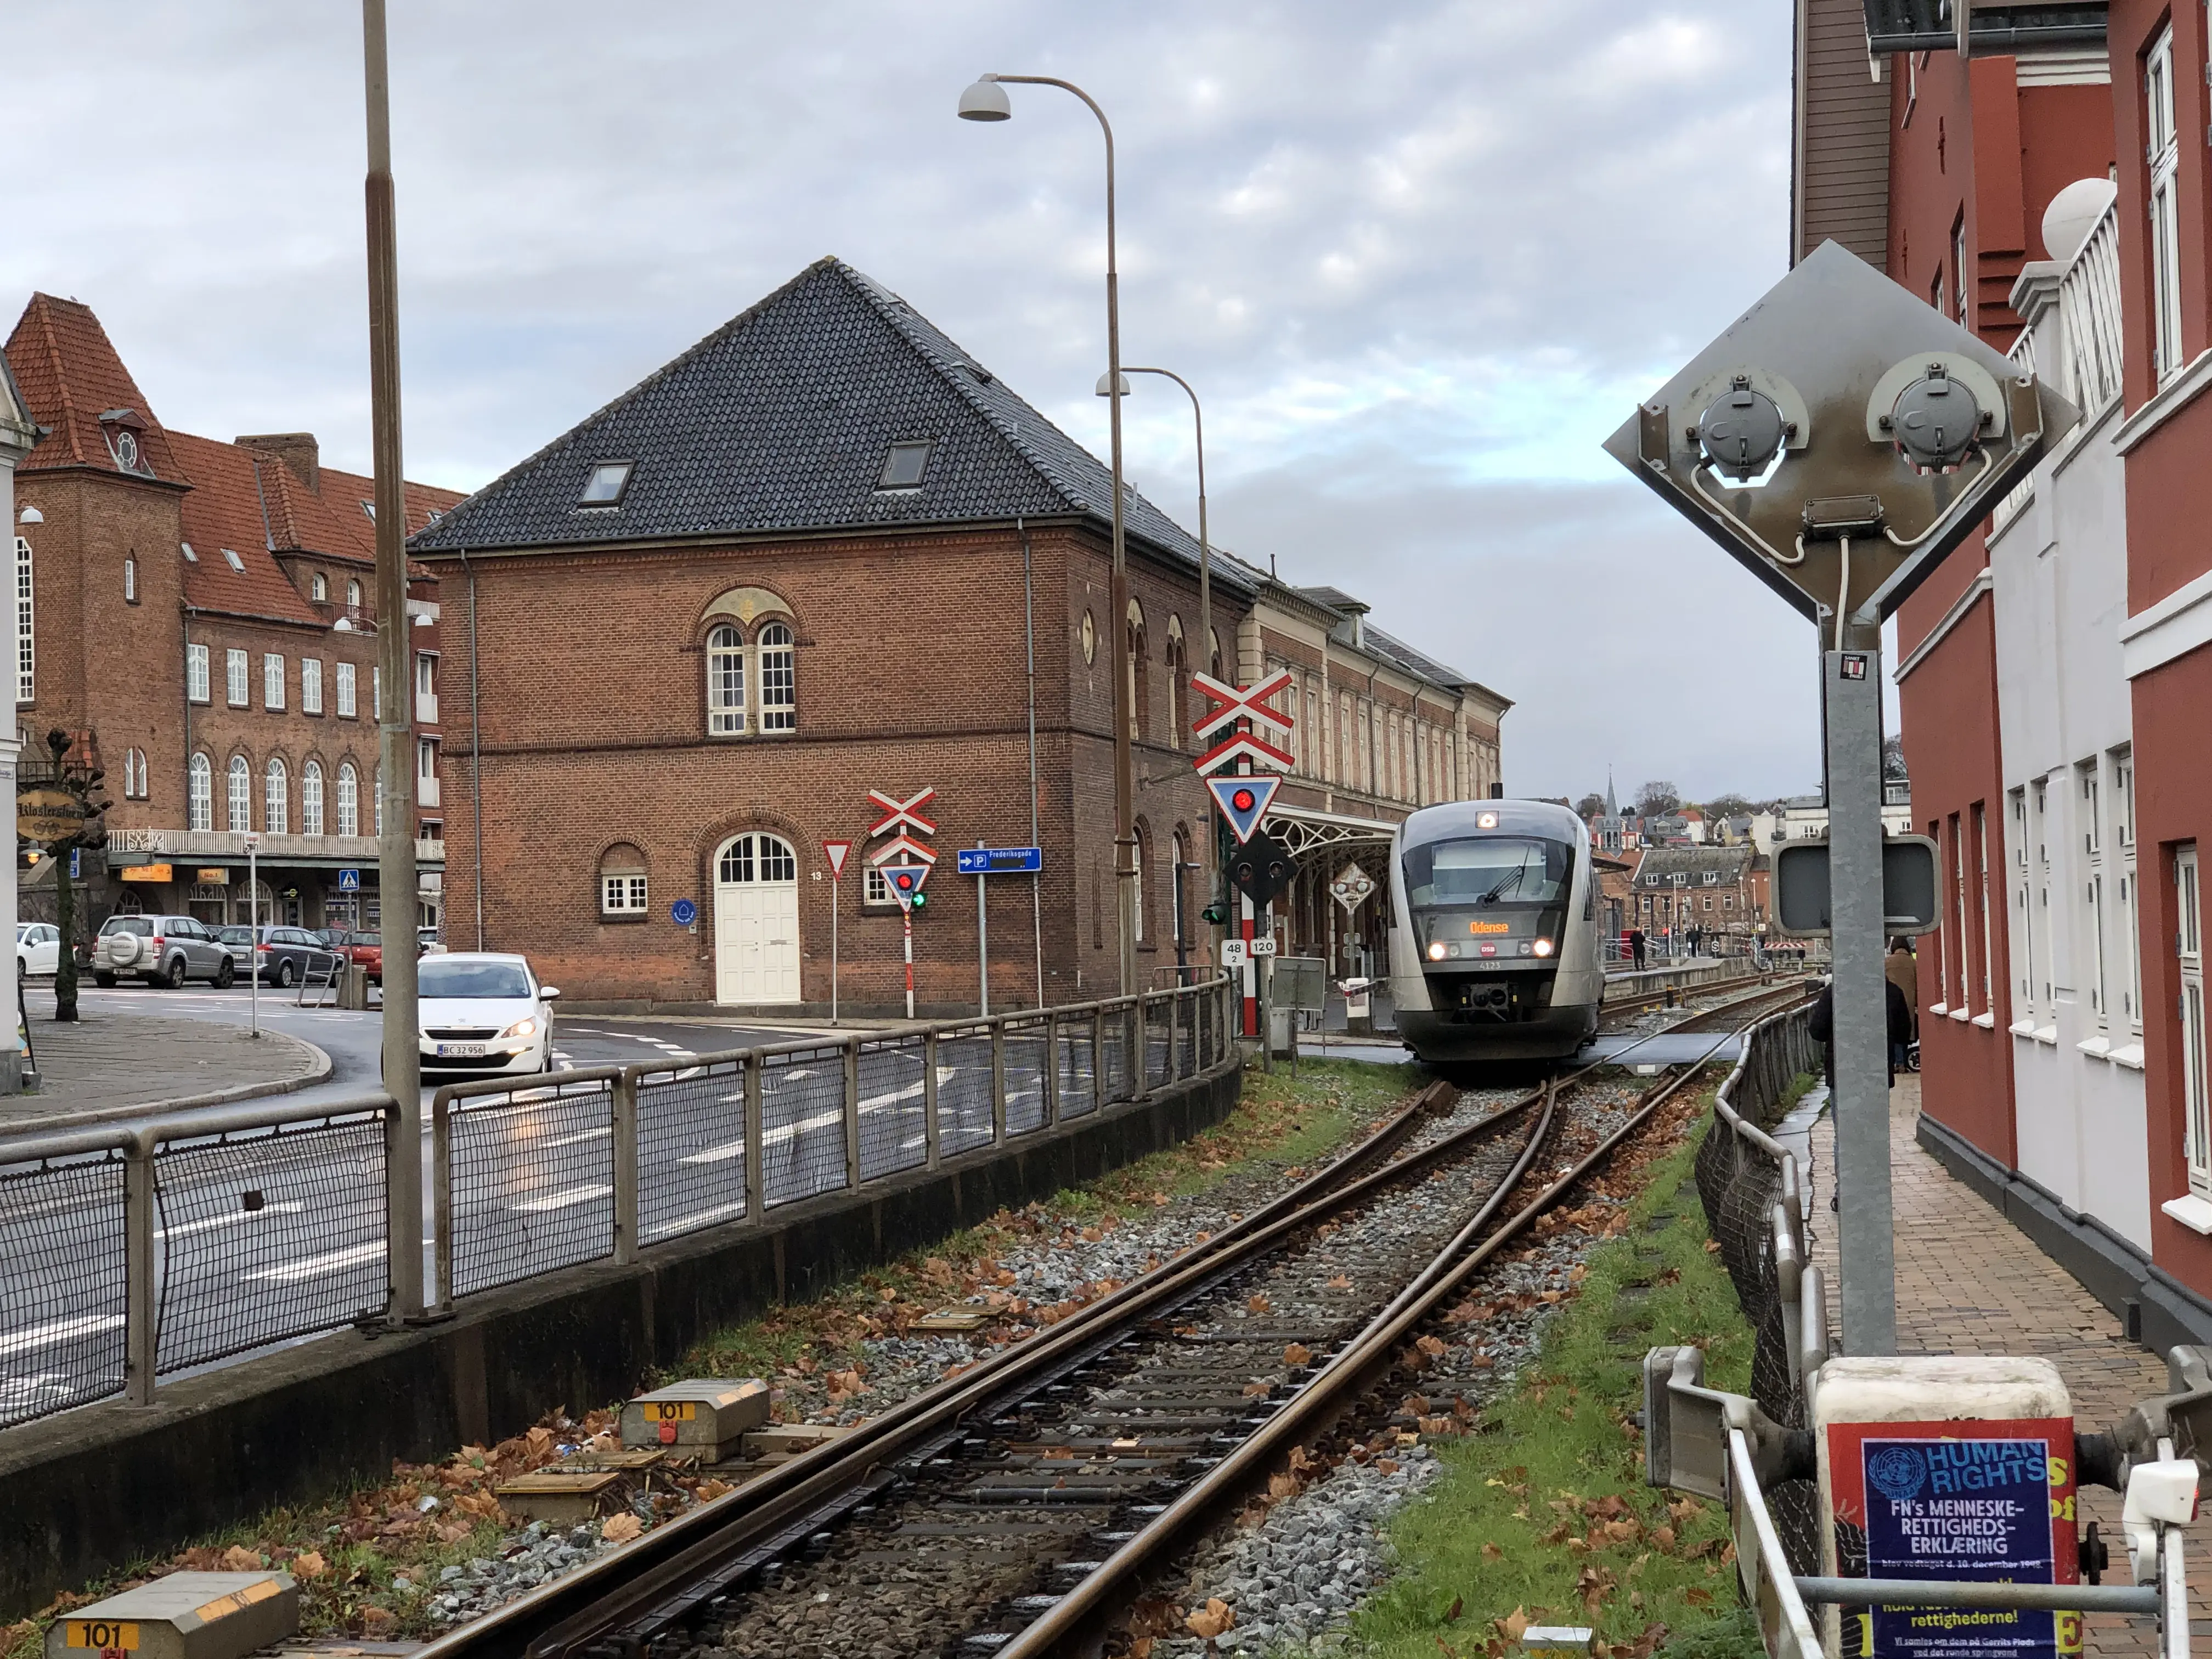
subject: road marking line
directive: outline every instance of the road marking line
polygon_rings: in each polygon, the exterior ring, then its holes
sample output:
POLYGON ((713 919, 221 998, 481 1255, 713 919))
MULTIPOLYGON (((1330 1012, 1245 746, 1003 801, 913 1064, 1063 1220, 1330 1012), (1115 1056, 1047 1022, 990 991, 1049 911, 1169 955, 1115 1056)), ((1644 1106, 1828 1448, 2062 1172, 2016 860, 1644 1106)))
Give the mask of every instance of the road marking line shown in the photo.
POLYGON ((106 1316, 86 1316, 33 1327, 0 1339, 0 1355, 9 1355, 55 1345, 85 1335, 96 1334, 122 1328, 127 1322, 122 1315, 106 1316))
POLYGON ((381 1240, 313 1257, 245 1276, 246 1282, 291 1283, 345 1267, 383 1258, 386 1249, 381 1240))
POLYGON ((647 1231, 654 1237, 664 1237, 672 1233, 705 1224, 727 1217, 742 1215, 746 1208, 744 1203, 740 1200, 651 1225, 647 1231))
POLYGON ((612 1194, 613 1189, 611 1185, 595 1184, 578 1187, 509 1206, 513 1212, 521 1213, 541 1213, 571 1206, 612 1194))
POLYGON ((167 1229, 157 1229, 154 1236, 158 1239, 174 1237, 254 1219, 259 1217, 301 1213, 305 1206, 298 1201, 285 1201, 266 1206, 258 1211, 239 1211, 188 1222, 167 1229))

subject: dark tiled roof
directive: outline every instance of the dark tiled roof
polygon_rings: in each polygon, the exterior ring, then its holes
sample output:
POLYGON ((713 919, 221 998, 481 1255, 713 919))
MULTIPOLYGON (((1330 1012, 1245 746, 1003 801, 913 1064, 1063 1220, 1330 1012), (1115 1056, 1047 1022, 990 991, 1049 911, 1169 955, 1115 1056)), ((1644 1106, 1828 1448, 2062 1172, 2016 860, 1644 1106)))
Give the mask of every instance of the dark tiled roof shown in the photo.
MULTIPOLYGON (((840 260, 824 258, 470 498, 413 539, 416 551, 583 544, 723 534, 943 524, 1079 514, 1103 523, 1111 513, 1111 471, 897 296, 840 260), (933 442, 924 482, 916 490, 878 489, 889 445, 910 439, 933 442), (585 508, 578 500, 592 466, 608 459, 636 463, 619 507, 585 508)), ((1124 516, 1132 540, 1194 566, 1198 544, 1163 513, 1131 490, 1124 516)))
POLYGON ((1690 846, 1686 847, 1656 847, 1647 850, 1638 869, 1639 877, 1670 875, 1678 872, 1696 874, 1713 870, 1731 877, 1749 866, 1753 850, 1747 847, 1690 846))

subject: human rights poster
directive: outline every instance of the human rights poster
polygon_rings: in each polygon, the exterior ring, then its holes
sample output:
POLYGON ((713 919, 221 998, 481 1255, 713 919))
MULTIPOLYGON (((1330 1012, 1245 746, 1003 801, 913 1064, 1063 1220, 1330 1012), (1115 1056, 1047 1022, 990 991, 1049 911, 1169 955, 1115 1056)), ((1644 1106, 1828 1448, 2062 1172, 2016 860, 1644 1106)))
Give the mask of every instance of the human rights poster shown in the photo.
MULTIPOLYGON (((2078 1582, 2070 1419, 1830 1424, 1827 1452, 1839 1572, 1846 1577, 2047 1583, 2078 1582)), ((1869 1605, 1842 1609, 1842 1651, 1846 1659, 2053 1659, 2081 1650, 2079 1613, 1869 1605)))

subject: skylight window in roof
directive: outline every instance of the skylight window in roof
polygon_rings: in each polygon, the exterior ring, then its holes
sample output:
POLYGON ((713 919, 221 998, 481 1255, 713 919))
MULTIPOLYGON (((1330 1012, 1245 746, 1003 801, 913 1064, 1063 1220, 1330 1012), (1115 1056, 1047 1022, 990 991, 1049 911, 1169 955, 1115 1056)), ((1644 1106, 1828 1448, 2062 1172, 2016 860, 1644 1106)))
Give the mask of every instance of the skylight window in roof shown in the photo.
POLYGON ((234 550, 225 548, 221 550, 226 562, 234 571, 243 574, 244 568, 242 559, 234 550))
POLYGON ((889 447, 878 488, 887 489, 919 488, 922 483, 933 446, 933 441, 895 442, 889 447))
POLYGON ((579 500, 579 505, 589 507, 616 507, 621 503, 635 467, 634 461, 620 460, 601 462, 595 465, 588 475, 579 500))

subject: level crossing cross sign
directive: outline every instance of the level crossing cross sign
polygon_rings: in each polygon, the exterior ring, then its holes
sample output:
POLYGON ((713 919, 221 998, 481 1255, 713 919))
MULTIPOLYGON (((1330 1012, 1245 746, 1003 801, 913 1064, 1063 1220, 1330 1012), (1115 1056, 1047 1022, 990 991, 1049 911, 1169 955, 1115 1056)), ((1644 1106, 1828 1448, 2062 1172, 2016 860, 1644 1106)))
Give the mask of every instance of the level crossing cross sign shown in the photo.
POLYGON ((1289 669, 1279 670, 1248 689, 1224 684, 1203 672, 1192 672, 1189 683, 1214 705, 1193 723, 1194 733, 1202 738, 1244 719, 1289 731, 1295 725, 1293 717, 1265 706, 1267 700, 1291 686, 1292 678, 1289 669))
POLYGON ((915 862, 926 866, 933 865, 938 856, 928 847, 902 832, 883 845, 871 850, 867 857, 872 865, 881 867, 896 859, 901 862, 915 862))
POLYGON ((921 809, 933 800, 936 792, 933 787, 926 787, 911 797, 901 801, 873 789, 868 792, 869 801, 884 814, 867 831, 870 840, 896 830, 911 830, 922 836, 934 836, 938 823, 921 814, 921 809))

